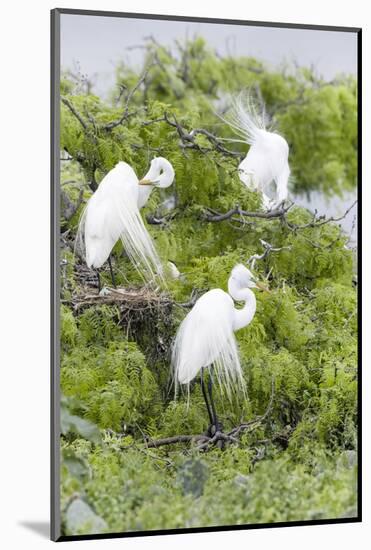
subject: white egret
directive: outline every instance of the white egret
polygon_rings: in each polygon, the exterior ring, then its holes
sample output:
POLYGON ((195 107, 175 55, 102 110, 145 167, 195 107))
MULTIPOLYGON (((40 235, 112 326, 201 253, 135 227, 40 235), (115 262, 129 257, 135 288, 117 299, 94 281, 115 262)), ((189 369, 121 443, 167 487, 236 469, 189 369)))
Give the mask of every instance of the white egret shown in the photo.
MULTIPOLYGON (((98 270, 108 259, 113 285, 115 283, 110 256, 112 249, 120 238, 130 260, 145 279, 153 279, 157 273, 161 278, 163 274, 162 265, 149 234, 145 227, 139 211, 147 202, 151 193, 154 188, 165 188, 171 185, 174 179, 174 171, 172 165, 165 158, 157 157, 152 160, 149 171, 140 182, 131 166, 124 162, 120 162, 103 178, 98 188, 89 200, 80 220, 76 243, 85 258, 88 267, 98 270)), ((99 270, 97 275, 100 289, 99 270)))
POLYGON ((220 424, 217 417, 212 396, 212 369, 215 373, 220 387, 230 395, 233 388, 239 388, 244 392, 245 386, 234 332, 247 326, 253 319, 256 309, 256 298, 251 289, 256 288, 267 290, 262 284, 257 281, 249 270, 241 264, 237 264, 233 269, 228 282, 228 293, 220 289, 214 289, 207 292, 199 298, 180 326, 175 339, 172 356, 172 367, 175 384, 189 384, 200 372, 201 386, 211 424, 209 429, 210 433, 220 430, 220 424), (209 370, 208 392, 207 396, 204 380, 204 374, 205 370, 209 370), (235 309, 233 300, 246 302, 242 309, 235 309))
POLYGON ((289 148, 287 141, 280 135, 266 129, 264 108, 260 114, 249 97, 241 93, 234 99, 231 115, 226 121, 243 139, 250 147, 249 151, 238 167, 240 181, 249 188, 262 193, 263 207, 269 209, 280 204, 286 200, 288 191, 288 182, 290 171, 288 160, 289 148), (271 200, 267 194, 268 189, 273 182, 275 186, 275 197, 271 200))

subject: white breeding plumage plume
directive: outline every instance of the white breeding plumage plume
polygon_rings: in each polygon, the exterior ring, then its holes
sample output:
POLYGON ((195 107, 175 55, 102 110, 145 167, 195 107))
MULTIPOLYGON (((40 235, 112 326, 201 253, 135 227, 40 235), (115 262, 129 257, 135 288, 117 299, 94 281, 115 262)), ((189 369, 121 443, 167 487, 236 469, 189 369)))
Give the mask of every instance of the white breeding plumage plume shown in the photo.
POLYGON ((177 389, 177 384, 189 384, 201 371, 201 385, 212 425, 217 426, 217 420, 213 404, 210 384, 209 389, 210 408, 203 383, 203 373, 204 369, 215 372, 221 391, 225 390, 229 398, 233 390, 239 389, 245 392, 245 386, 234 332, 248 325, 253 319, 256 309, 256 300, 251 288, 259 288, 267 290, 264 286, 257 282, 252 274, 245 266, 238 264, 233 268, 228 283, 228 293, 220 289, 214 289, 207 292, 199 298, 180 326, 173 346, 172 361, 173 375, 177 389), (233 300, 246 302, 242 309, 235 309, 233 300))
POLYGON ((246 143, 250 145, 250 149, 238 168, 240 180, 248 187, 262 193, 264 208, 268 209, 279 205, 287 198, 290 170, 288 162, 289 148, 287 141, 280 135, 266 128, 265 109, 259 112, 248 94, 242 92, 233 99, 232 110, 228 119, 224 119, 246 143), (266 192, 273 181, 275 185, 275 197, 271 201, 266 192))
POLYGON ((139 211, 146 203, 154 187, 164 188, 172 184, 174 177, 174 171, 171 164, 165 159, 160 156, 152 160, 150 169, 144 178, 139 181, 133 169, 126 162, 120 162, 103 178, 98 188, 89 200, 80 220, 76 241, 76 247, 80 254, 84 257, 89 268, 99 269, 106 260, 110 261, 110 252, 120 238, 130 260, 145 280, 152 280, 156 275, 163 276, 163 268, 150 236, 144 224, 139 211))

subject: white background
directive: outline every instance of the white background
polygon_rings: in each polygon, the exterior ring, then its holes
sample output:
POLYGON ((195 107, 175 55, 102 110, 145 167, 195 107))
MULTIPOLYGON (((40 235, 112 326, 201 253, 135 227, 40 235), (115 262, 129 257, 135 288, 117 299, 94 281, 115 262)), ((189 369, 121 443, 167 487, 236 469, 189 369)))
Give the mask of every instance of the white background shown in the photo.
MULTIPOLYGON (((0 544, 7 549, 17 548, 38 549, 55 544, 48 540, 49 496, 49 174, 49 9, 56 7, 112 10, 301 23, 364 27, 364 101, 365 127, 370 128, 370 109, 366 99, 370 97, 370 61, 367 55, 371 50, 367 3, 361 0, 329 2, 314 0, 303 2, 284 0, 259 1, 233 0, 218 3, 213 0, 190 0, 186 2, 137 0, 132 3, 115 1, 81 0, 77 3, 40 0, 36 2, 19 1, 2 6, 0 27, 1 77, 0 126, 1 146, 0 187, 1 283, 0 287, 1 337, 0 454, 0 544)), ((180 550, 191 545, 195 548, 214 547, 294 549, 332 548, 341 549, 370 547, 371 532, 370 525, 370 439, 364 432, 364 524, 259 530, 223 533, 179 535, 175 537, 152 537, 68 543, 68 548, 124 547, 130 549, 171 549, 175 543, 180 550)), ((370 299, 367 286, 371 278, 368 246, 370 231, 370 215, 364 219, 364 300, 365 354, 370 351, 370 299)), ((371 145, 364 136, 363 145, 365 160, 363 200, 367 206, 370 202, 370 154, 366 154, 371 145)), ((364 357, 364 425, 370 414, 370 382, 369 365, 364 357)))

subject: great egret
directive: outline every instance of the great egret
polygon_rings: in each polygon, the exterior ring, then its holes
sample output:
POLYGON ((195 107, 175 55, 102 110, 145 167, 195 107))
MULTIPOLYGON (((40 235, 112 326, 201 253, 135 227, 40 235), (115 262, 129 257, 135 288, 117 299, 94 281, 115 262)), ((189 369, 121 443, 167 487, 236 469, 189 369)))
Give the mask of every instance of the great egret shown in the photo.
POLYGON ((264 108, 260 114, 249 97, 241 93, 234 99, 232 111, 229 118, 224 120, 244 139, 242 140, 251 146, 246 156, 238 166, 240 181, 250 189, 262 192, 263 208, 269 209, 280 204, 286 200, 288 191, 288 181, 290 174, 290 170, 288 162, 289 147, 287 141, 280 135, 266 129, 264 108), (275 185, 275 197, 271 200, 266 192, 273 181, 275 185))
MULTIPOLYGON (((129 258, 145 279, 153 279, 156 274, 162 277, 163 272, 161 262, 140 215, 139 209, 145 205, 153 189, 170 187, 174 179, 174 171, 172 165, 165 158, 157 157, 152 160, 149 171, 140 182, 131 166, 124 162, 120 162, 103 178, 98 188, 89 200, 80 220, 76 243, 86 260, 87 266, 98 270, 108 259, 113 286, 115 284, 110 255, 115 244, 120 239, 129 258)), ((99 270, 98 276, 99 290, 100 286, 99 270)))
POLYGON ((212 369, 215 373, 221 389, 225 389, 229 396, 233 387, 238 387, 244 392, 245 386, 234 332, 248 325, 253 319, 256 309, 256 298, 251 289, 256 288, 267 290, 252 274, 244 265, 238 264, 233 268, 228 283, 228 293, 220 289, 214 289, 207 292, 200 297, 182 322, 176 336, 172 354, 172 367, 175 384, 188 384, 200 373, 201 388, 210 420, 210 434, 220 430, 220 425, 216 413, 212 395, 212 369), (208 395, 205 388, 204 375, 205 370, 209 370, 208 395), (246 302, 242 309, 235 309, 233 300, 246 302))

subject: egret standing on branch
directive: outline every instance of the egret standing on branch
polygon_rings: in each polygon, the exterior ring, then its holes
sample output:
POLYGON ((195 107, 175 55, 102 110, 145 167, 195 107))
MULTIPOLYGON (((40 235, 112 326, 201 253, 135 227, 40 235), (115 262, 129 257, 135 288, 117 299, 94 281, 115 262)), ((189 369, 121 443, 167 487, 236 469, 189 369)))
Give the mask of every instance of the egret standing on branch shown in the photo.
POLYGON ((145 205, 153 189, 169 187, 173 183, 174 177, 174 171, 172 165, 165 158, 157 157, 152 160, 150 168, 145 177, 140 182, 131 166, 124 162, 119 162, 103 179, 98 188, 89 200, 80 220, 76 243, 78 249, 85 258, 88 267, 96 269, 98 274, 98 283, 100 288, 99 268, 108 260, 113 285, 116 286, 112 267, 110 254, 117 241, 121 239, 124 248, 130 260, 145 280, 151 280, 156 276, 163 277, 162 265, 149 234, 140 215, 139 209, 145 205))
POLYGON ((261 283, 257 282, 251 272, 243 264, 238 264, 233 268, 228 283, 228 293, 220 289, 210 290, 200 297, 181 324, 175 339, 172 356, 172 365, 175 384, 189 384, 200 371, 201 387, 210 420, 209 432, 214 435, 221 427, 216 414, 212 393, 212 371, 214 371, 221 389, 225 389, 230 397, 232 389, 240 389, 244 394, 245 386, 234 332, 248 325, 253 319, 256 309, 256 298, 251 289, 256 288, 267 290, 261 283), (242 309, 235 309, 233 300, 246 302, 242 309), (207 392, 204 377, 205 370, 209 370, 209 376, 207 392))
POLYGON ((241 93, 233 100, 232 111, 228 119, 224 119, 246 143, 250 145, 249 151, 238 167, 240 181, 249 188, 262 193, 263 206, 266 210, 277 206, 287 199, 288 187, 288 181, 290 174, 290 170, 288 162, 289 147, 287 141, 277 133, 267 130, 265 119, 265 110, 259 113, 250 96, 241 93), (275 185, 275 197, 271 200, 266 193, 272 181, 275 185))

